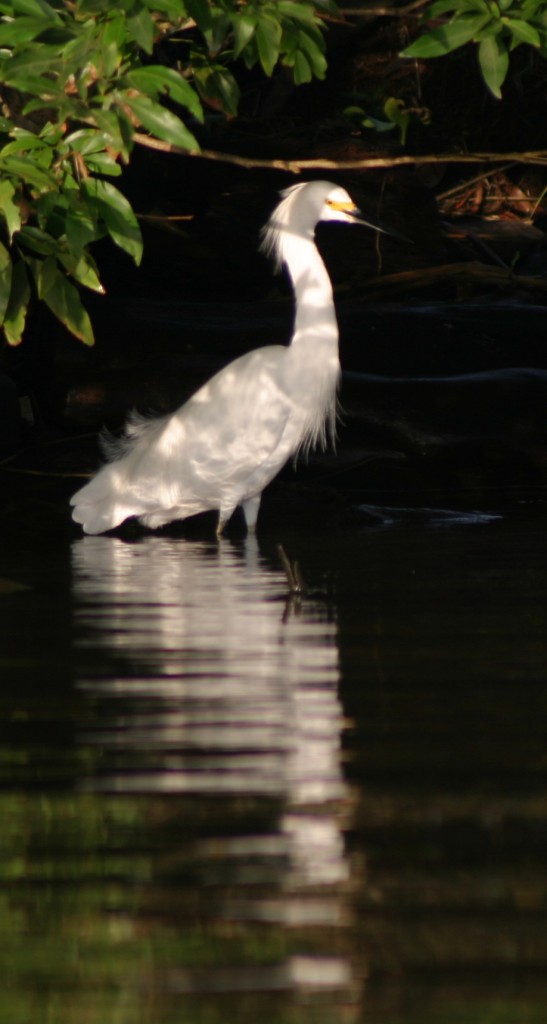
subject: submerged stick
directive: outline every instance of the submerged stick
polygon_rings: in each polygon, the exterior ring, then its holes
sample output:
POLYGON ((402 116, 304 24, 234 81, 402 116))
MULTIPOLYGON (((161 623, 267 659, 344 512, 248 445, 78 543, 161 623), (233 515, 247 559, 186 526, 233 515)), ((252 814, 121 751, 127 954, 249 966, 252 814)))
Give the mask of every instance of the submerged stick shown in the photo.
POLYGON ((278 543, 277 550, 279 555, 286 575, 290 593, 301 595, 305 593, 306 589, 305 583, 303 579, 298 561, 291 562, 286 553, 282 545, 278 543))

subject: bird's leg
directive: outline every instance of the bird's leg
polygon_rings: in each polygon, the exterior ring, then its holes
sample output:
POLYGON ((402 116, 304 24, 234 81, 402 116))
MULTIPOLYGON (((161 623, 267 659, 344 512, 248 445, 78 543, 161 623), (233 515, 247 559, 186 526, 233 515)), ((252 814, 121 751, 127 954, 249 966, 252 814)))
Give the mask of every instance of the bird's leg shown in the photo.
POLYGON ((233 504, 221 504, 219 510, 219 514, 216 531, 217 538, 221 537, 226 524, 232 515, 236 506, 233 504))
POLYGON ((219 513, 215 534, 217 539, 221 538, 223 534, 224 528, 229 518, 230 518, 231 512, 227 513, 227 514, 221 509, 219 513))
POLYGON ((254 533, 256 529, 256 525, 261 499, 261 493, 250 498, 242 503, 243 510, 247 528, 250 533, 254 533))

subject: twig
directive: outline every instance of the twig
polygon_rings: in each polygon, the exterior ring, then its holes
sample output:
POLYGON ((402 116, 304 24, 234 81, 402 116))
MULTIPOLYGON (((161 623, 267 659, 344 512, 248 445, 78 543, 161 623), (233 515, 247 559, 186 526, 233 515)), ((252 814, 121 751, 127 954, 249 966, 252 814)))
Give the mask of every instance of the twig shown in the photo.
POLYGON ((394 294, 407 291, 411 288, 421 288, 439 283, 475 283, 492 287, 506 287, 510 285, 542 292, 547 291, 547 281, 541 278, 528 275, 513 276, 512 271, 476 262, 449 264, 415 270, 403 271, 362 282, 361 289, 362 296, 394 294))
POLYGON ((291 562, 288 557, 282 545, 278 543, 277 550, 287 577, 287 581, 289 586, 289 590, 292 595, 300 595, 305 593, 306 587, 297 561, 291 562))
POLYGON ((227 163, 249 169, 265 169, 285 171, 294 174, 309 170, 367 170, 408 166, 419 166, 452 163, 457 164, 468 164, 485 163, 489 164, 522 163, 547 165, 547 150, 501 153, 484 152, 468 153, 453 153, 370 157, 336 160, 325 158, 303 159, 270 159, 245 157, 237 154, 208 150, 194 150, 190 151, 140 133, 135 133, 134 141, 140 145, 153 149, 182 156, 227 163))
POLYGON ((176 215, 146 214, 138 213, 136 214, 140 221, 156 222, 154 221, 167 222, 191 221, 195 218, 194 214, 176 215))
POLYGON ((68 472, 46 471, 29 469, 14 467, 9 467, 0 463, 0 472, 20 475, 35 476, 45 478, 81 479, 88 479, 93 475, 89 473, 68 472))
MULTIPOLYGON (((489 169, 480 174, 464 181, 450 189, 437 195, 437 200, 442 201, 464 191, 468 188, 479 182, 483 181, 489 178, 492 172, 489 169)), ((513 161, 495 169, 497 173, 502 173, 508 170, 514 165, 513 161)))
POLYGON ((464 237, 468 238, 476 248, 494 264, 504 270, 507 274, 511 275, 511 269, 505 261, 482 239, 476 233, 469 230, 464 231, 464 237))

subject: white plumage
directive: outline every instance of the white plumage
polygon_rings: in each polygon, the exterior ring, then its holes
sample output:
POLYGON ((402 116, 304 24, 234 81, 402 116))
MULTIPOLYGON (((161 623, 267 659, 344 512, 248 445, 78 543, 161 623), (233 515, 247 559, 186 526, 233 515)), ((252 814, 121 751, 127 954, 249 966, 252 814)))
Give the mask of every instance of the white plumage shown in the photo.
POLYGON ((242 505, 248 529, 255 529, 262 491, 292 455, 334 437, 337 387, 339 375, 338 330, 330 280, 314 241, 315 226, 319 220, 355 222, 359 212, 347 192, 329 182, 317 181, 294 185, 285 191, 264 231, 262 249, 287 267, 294 288, 296 304, 294 331, 290 346, 273 345, 251 351, 226 366, 174 413, 152 420, 133 415, 126 426, 124 438, 112 445, 111 460, 72 497, 73 517, 89 535, 110 530, 134 515, 145 525, 152 528, 211 509, 219 510, 218 534, 237 506, 242 505))

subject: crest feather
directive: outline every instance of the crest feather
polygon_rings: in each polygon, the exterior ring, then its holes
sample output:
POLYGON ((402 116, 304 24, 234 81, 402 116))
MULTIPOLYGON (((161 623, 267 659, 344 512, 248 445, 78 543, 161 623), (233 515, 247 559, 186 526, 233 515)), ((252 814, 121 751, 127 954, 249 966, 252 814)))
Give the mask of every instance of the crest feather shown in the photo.
POLYGON ((283 263, 283 242, 291 217, 291 210, 298 195, 309 183, 304 182, 293 185, 280 192, 282 198, 280 203, 275 208, 269 220, 262 230, 259 251, 268 257, 273 259, 276 270, 280 270, 283 263))

